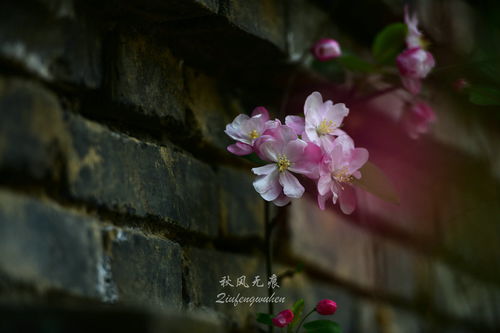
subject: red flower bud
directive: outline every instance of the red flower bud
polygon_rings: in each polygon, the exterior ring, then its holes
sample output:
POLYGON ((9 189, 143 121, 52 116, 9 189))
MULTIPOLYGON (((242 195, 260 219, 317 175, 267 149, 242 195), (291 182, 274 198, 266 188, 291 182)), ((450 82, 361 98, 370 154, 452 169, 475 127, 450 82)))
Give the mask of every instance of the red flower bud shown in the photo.
POLYGON ((324 299, 324 300, 319 301, 316 307, 316 310, 319 314, 324 315, 331 315, 335 313, 337 309, 337 303, 333 301, 328 299, 324 299))
POLYGON ((292 311, 288 309, 282 311, 272 319, 273 325, 281 328, 286 326, 291 323, 294 317, 294 315, 292 311))
POLYGON ((327 61, 341 56, 341 50, 339 45, 337 41, 329 38, 321 39, 315 43, 311 50, 312 53, 315 58, 320 61, 327 61))

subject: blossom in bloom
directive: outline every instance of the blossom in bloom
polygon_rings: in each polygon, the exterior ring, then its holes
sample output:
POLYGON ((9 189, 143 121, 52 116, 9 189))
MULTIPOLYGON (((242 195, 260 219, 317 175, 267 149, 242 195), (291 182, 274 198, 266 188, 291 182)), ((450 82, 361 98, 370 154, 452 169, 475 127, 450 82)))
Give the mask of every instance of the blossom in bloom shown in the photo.
POLYGON ((339 43, 336 40, 328 38, 323 38, 316 42, 311 49, 312 53, 316 60, 323 61, 327 61, 341 56, 341 51, 339 43))
POLYGON ((361 178, 361 174, 359 170, 367 161, 369 155, 367 150, 363 148, 355 148, 353 140, 346 134, 336 138, 330 150, 325 153, 322 166, 320 169, 320 177, 317 182, 318 196, 318 204, 321 210, 325 209, 326 200, 331 198, 334 205, 339 198, 340 208, 346 214, 352 213, 356 205, 355 194, 354 190, 351 185, 352 180, 361 178))
POLYGON ((232 153, 239 156, 251 154, 254 150, 254 146, 255 140, 261 136, 268 129, 277 126, 276 121, 269 120, 269 114, 266 108, 262 107, 255 108, 250 117, 248 115, 242 114, 238 115, 232 122, 226 126, 225 133, 237 142, 227 147, 228 150, 232 153))
POLYGON ((328 299, 323 299, 317 303, 315 310, 320 314, 323 315, 332 315, 336 312, 337 308, 337 304, 333 301, 328 299))
POLYGON ((315 149, 313 145, 299 139, 293 129, 285 125, 280 125, 275 128, 266 131, 266 135, 256 142, 259 156, 265 160, 273 163, 252 169, 253 173, 257 175, 256 179, 253 183, 255 189, 262 197, 265 201, 272 201, 278 206, 283 206, 289 203, 292 198, 300 198, 304 192, 304 188, 300 183, 293 173, 310 175, 318 159, 317 150, 320 148, 315 149))
POLYGON ((342 125, 343 119, 348 115, 349 110, 343 103, 333 104, 333 102, 329 100, 323 102, 322 95, 318 92, 314 92, 306 98, 304 107, 305 119, 305 132, 303 138, 307 141, 313 142, 322 147, 328 150, 336 136, 345 134, 346 133, 338 128, 342 125))
POLYGON ((288 326, 292 321, 294 317, 294 315, 292 311, 288 309, 286 309, 277 314, 272 320, 274 326, 282 328, 288 326))
POLYGON ((396 60, 397 66, 399 70, 403 84, 407 90, 414 94, 419 94, 421 87, 421 80, 426 77, 435 65, 435 60, 431 53, 419 47, 413 47, 406 50, 399 54, 396 60))
POLYGON ((422 134, 426 133, 429 129, 430 125, 436 120, 436 115, 432 109, 429 105, 423 102, 419 102, 410 106, 405 112, 402 118, 402 122, 408 133, 411 138, 416 139, 422 134))

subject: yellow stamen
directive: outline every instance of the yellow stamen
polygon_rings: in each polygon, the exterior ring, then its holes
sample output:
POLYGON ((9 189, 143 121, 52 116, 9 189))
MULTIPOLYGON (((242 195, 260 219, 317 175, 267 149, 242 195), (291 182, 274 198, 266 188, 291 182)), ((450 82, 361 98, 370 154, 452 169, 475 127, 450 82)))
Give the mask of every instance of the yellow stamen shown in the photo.
POLYGON ((348 173, 348 168, 346 167, 344 167, 339 170, 334 171, 332 174, 333 179, 341 183, 348 183, 352 182, 353 178, 353 176, 348 173))
POLYGON ((322 120, 317 128, 317 133, 320 135, 325 135, 330 133, 333 129, 334 126, 335 128, 335 123, 332 122, 334 121, 328 120, 322 120))
POLYGON ((256 139, 261 136, 260 135, 255 129, 253 130, 249 133, 250 138, 253 140, 254 139, 256 139))
POLYGON ((289 168, 291 164, 291 163, 285 155, 280 155, 279 154, 277 163, 279 171, 279 172, 283 172, 289 168))

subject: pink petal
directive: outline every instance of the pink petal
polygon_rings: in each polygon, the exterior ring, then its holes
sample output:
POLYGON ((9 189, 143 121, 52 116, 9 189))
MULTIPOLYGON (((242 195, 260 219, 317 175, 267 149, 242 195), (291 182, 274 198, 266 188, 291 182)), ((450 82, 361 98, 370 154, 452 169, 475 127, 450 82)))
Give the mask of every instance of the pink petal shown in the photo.
POLYGON ((257 176, 257 177, 253 183, 255 190, 261 195, 264 200, 269 201, 273 201, 278 197, 281 192, 281 187, 279 181, 279 172, 280 171, 276 170, 266 175, 257 176))
POLYGON ((356 206, 356 197, 354 189, 350 186, 346 185, 344 185, 344 189, 340 194, 339 199, 340 207, 343 213, 348 215, 352 213, 354 210, 356 206))
POLYGON ((283 147, 281 143, 272 138, 265 141, 258 145, 258 150, 259 156, 263 159, 267 161, 270 161, 277 162, 278 158, 278 154, 279 155, 282 153, 283 147))
POLYGON ((344 103, 338 103, 327 109, 324 116, 324 119, 332 121, 335 128, 340 126, 342 123, 344 118, 348 115, 349 111, 349 110, 345 105, 344 103))
POLYGON ((264 107, 263 106, 259 106, 254 109, 251 115, 251 117, 260 116, 261 118, 264 122, 269 120, 269 114, 268 110, 264 107))
POLYGON ((304 105, 304 114, 307 116, 310 110, 319 110, 323 103, 322 95, 318 92, 312 92, 307 98, 304 105))
POLYGON ((273 163, 274 164, 268 164, 260 167, 254 168, 251 169, 254 174, 257 175, 267 175, 271 173, 277 169, 277 165, 273 163))
POLYGON ((331 193, 330 188, 330 187, 332 180, 330 174, 326 174, 322 176, 321 176, 318 181, 317 186, 318 193, 321 195, 326 195, 327 193, 331 193))
POLYGON ((290 115, 285 118, 285 124, 294 130, 297 135, 301 135, 304 131, 305 125, 305 120, 304 118, 299 116, 290 115))
POLYGON ((319 167, 321 162, 323 158, 323 152, 320 147, 313 143, 309 143, 308 142, 301 159, 293 164, 289 169, 291 171, 297 173, 302 174, 312 179, 317 179, 319 176, 319 167))
POLYGON ((368 161, 369 155, 368 151, 364 148, 354 148, 356 149, 352 150, 349 164, 349 173, 353 173, 359 169, 368 161))
POLYGON ((276 206, 281 207, 282 207, 290 203, 291 199, 292 198, 288 197, 282 193, 278 196, 278 198, 274 200, 273 201, 273 202, 276 206))
POLYGON ((253 148, 252 146, 245 143, 240 142, 236 142, 236 143, 229 146, 227 148, 228 151, 236 155, 241 156, 247 155, 252 153, 253 152, 253 148))
POLYGON ((250 144, 251 143, 247 136, 249 134, 242 132, 241 128, 249 118, 247 115, 241 114, 234 119, 232 123, 231 123, 226 126, 225 133, 233 139, 237 141, 238 141, 250 144))
POLYGON ((298 161, 303 157, 304 151, 308 144, 304 141, 299 139, 295 139, 297 140, 290 141, 287 143, 283 152, 290 162, 294 162, 298 161))
POLYGON ((286 171, 279 173, 279 182, 283 187, 283 191, 286 196, 293 198, 300 198, 303 194, 305 190, 296 177, 291 173, 287 171, 286 171))
POLYGON ((331 192, 330 192, 325 195, 322 195, 318 194, 317 199, 318 205, 321 210, 324 210, 325 208, 326 199, 327 201, 331 196, 331 192))

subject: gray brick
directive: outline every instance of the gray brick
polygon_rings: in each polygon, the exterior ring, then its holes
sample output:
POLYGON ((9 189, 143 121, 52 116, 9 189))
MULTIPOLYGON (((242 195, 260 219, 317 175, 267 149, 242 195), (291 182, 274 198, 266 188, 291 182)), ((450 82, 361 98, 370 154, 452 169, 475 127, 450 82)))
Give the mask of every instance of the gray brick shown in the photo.
POLYGON ((108 242, 109 262, 112 280, 116 287, 117 299, 120 303, 141 305, 150 307, 179 309, 182 304, 182 274, 181 251, 179 245, 169 240, 145 236, 138 233, 115 228, 105 228, 103 233, 108 242))
POLYGON ((221 212, 224 229, 228 236, 242 237, 249 236, 257 236, 264 237, 264 202, 255 191, 252 184, 253 178, 250 174, 250 170, 246 171, 223 167, 218 169, 219 182, 221 189, 221 212))
POLYGON ((317 207, 315 202, 305 199, 293 201, 290 211, 290 249, 293 256, 314 265, 343 280, 358 284, 363 287, 374 288, 375 277, 373 248, 374 242, 372 236, 361 229, 351 224, 338 214, 330 211, 322 211, 317 207))
POLYGON ((209 167, 170 145, 166 146, 159 146, 139 141, 130 137, 112 132, 102 126, 73 115, 68 115, 68 124, 73 140, 73 152, 69 165, 69 183, 71 196, 80 200, 89 201, 112 210, 141 217, 154 217, 171 222, 184 228, 214 236, 217 232, 219 216, 216 175, 209 167))
POLYGON ((243 30, 258 37, 271 42, 277 46, 280 50, 285 50, 285 1, 277 0, 258 0, 254 1, 236 0, 230 0, 225 3, 223 11, 228 20, 243 30))
POLYGON ((70 213, 53 204, 10 193, 5 191, 0 191, 0 270, 10 278, 21 282, 31 284, 39 290, 60 290, 78 295, 101 298, 101 281, 99 272, 101 265, 101 238, 94 220, 70 213))
POLYGON ((184 81, 182 73, 183 69, 182 60, 174 58, 168 49, 159 47, 152 42, 150 38, 136 34, 120 35, 116 52, 117 68, 112 77, 110 86, 112 99, 117 102, 134 108, 148 116, 165 117, 181 122, 185 121, 185 112, 183 102, 183 93, 184 81))
POLYGON ((0 167, 6 170, 20 172, 24 172, 31 177, 39 179, 52 175, 55 170, 53 168, 63 144, 65 137, 62 115, 58 102, 55 96, 36 83, 22 80, 0 78, 0 167))
POLYGON ((465 273, 458 271, 443 263, 437 262, 433 265, 434 283, 434 303, 437 308, 443 310, 452 316, 484 324, 492 328, 500 328, 500 322, 498 319, 498 313, 500 289, 498 286, 479 281, 465 273))
MULTIPOLYGON (((245 322, 254 323, 254 314, 257 312, 264 312, 268 309, 265 303, 251 305, 247 304, 240 304, 236 306, 232 304, 224 304, 216 303, 217 295, 221 293, 225 293, 229 296, 237 296, 239 293, 242 296, 267 296, 267 287, 252 287, 251 283, 254 277, 259 275, 263 283, 266 283, 266 275, 263 266, 263 260, 258 258, 228 253, 219 252, 214 250, 190 248, 185 250, 184 262, 185 270, 186 292, 190 308, 207 309, 211 309, 225 315, 224 318, 236 325, 243 325, 245 322), (236 287, 236 279, 242 275, 246 275, 246 281, 250 288, 241 287, 236 287), (235 288, 227 286, 223 288, 219 282, 225 276, 229 276, 235 288)), ((276 295, 281 296, 281 289, 276 289, 276 295)))
POLYGON ((385 293, 389 293, 399 297, 405 298, 413 302, 417 293, 420 271, 425 269, 426 259, 418 255, 411 250, 405 248, 386 239, 376 238, 375 244, 376 272, 376 286, 385 293))
POLYGON ((0 57, 20 64, 28 71, 33 73, 46 80, 53 81, 62 81, 94 88, 99 87, 102 79, 101 66, 101 43, 98 30, 88 23, 85 17, 78 17, 72 2, 68 1, 58 6, 54 3, 21 0, 19 1, 5 1, 0 4, 0 57))

